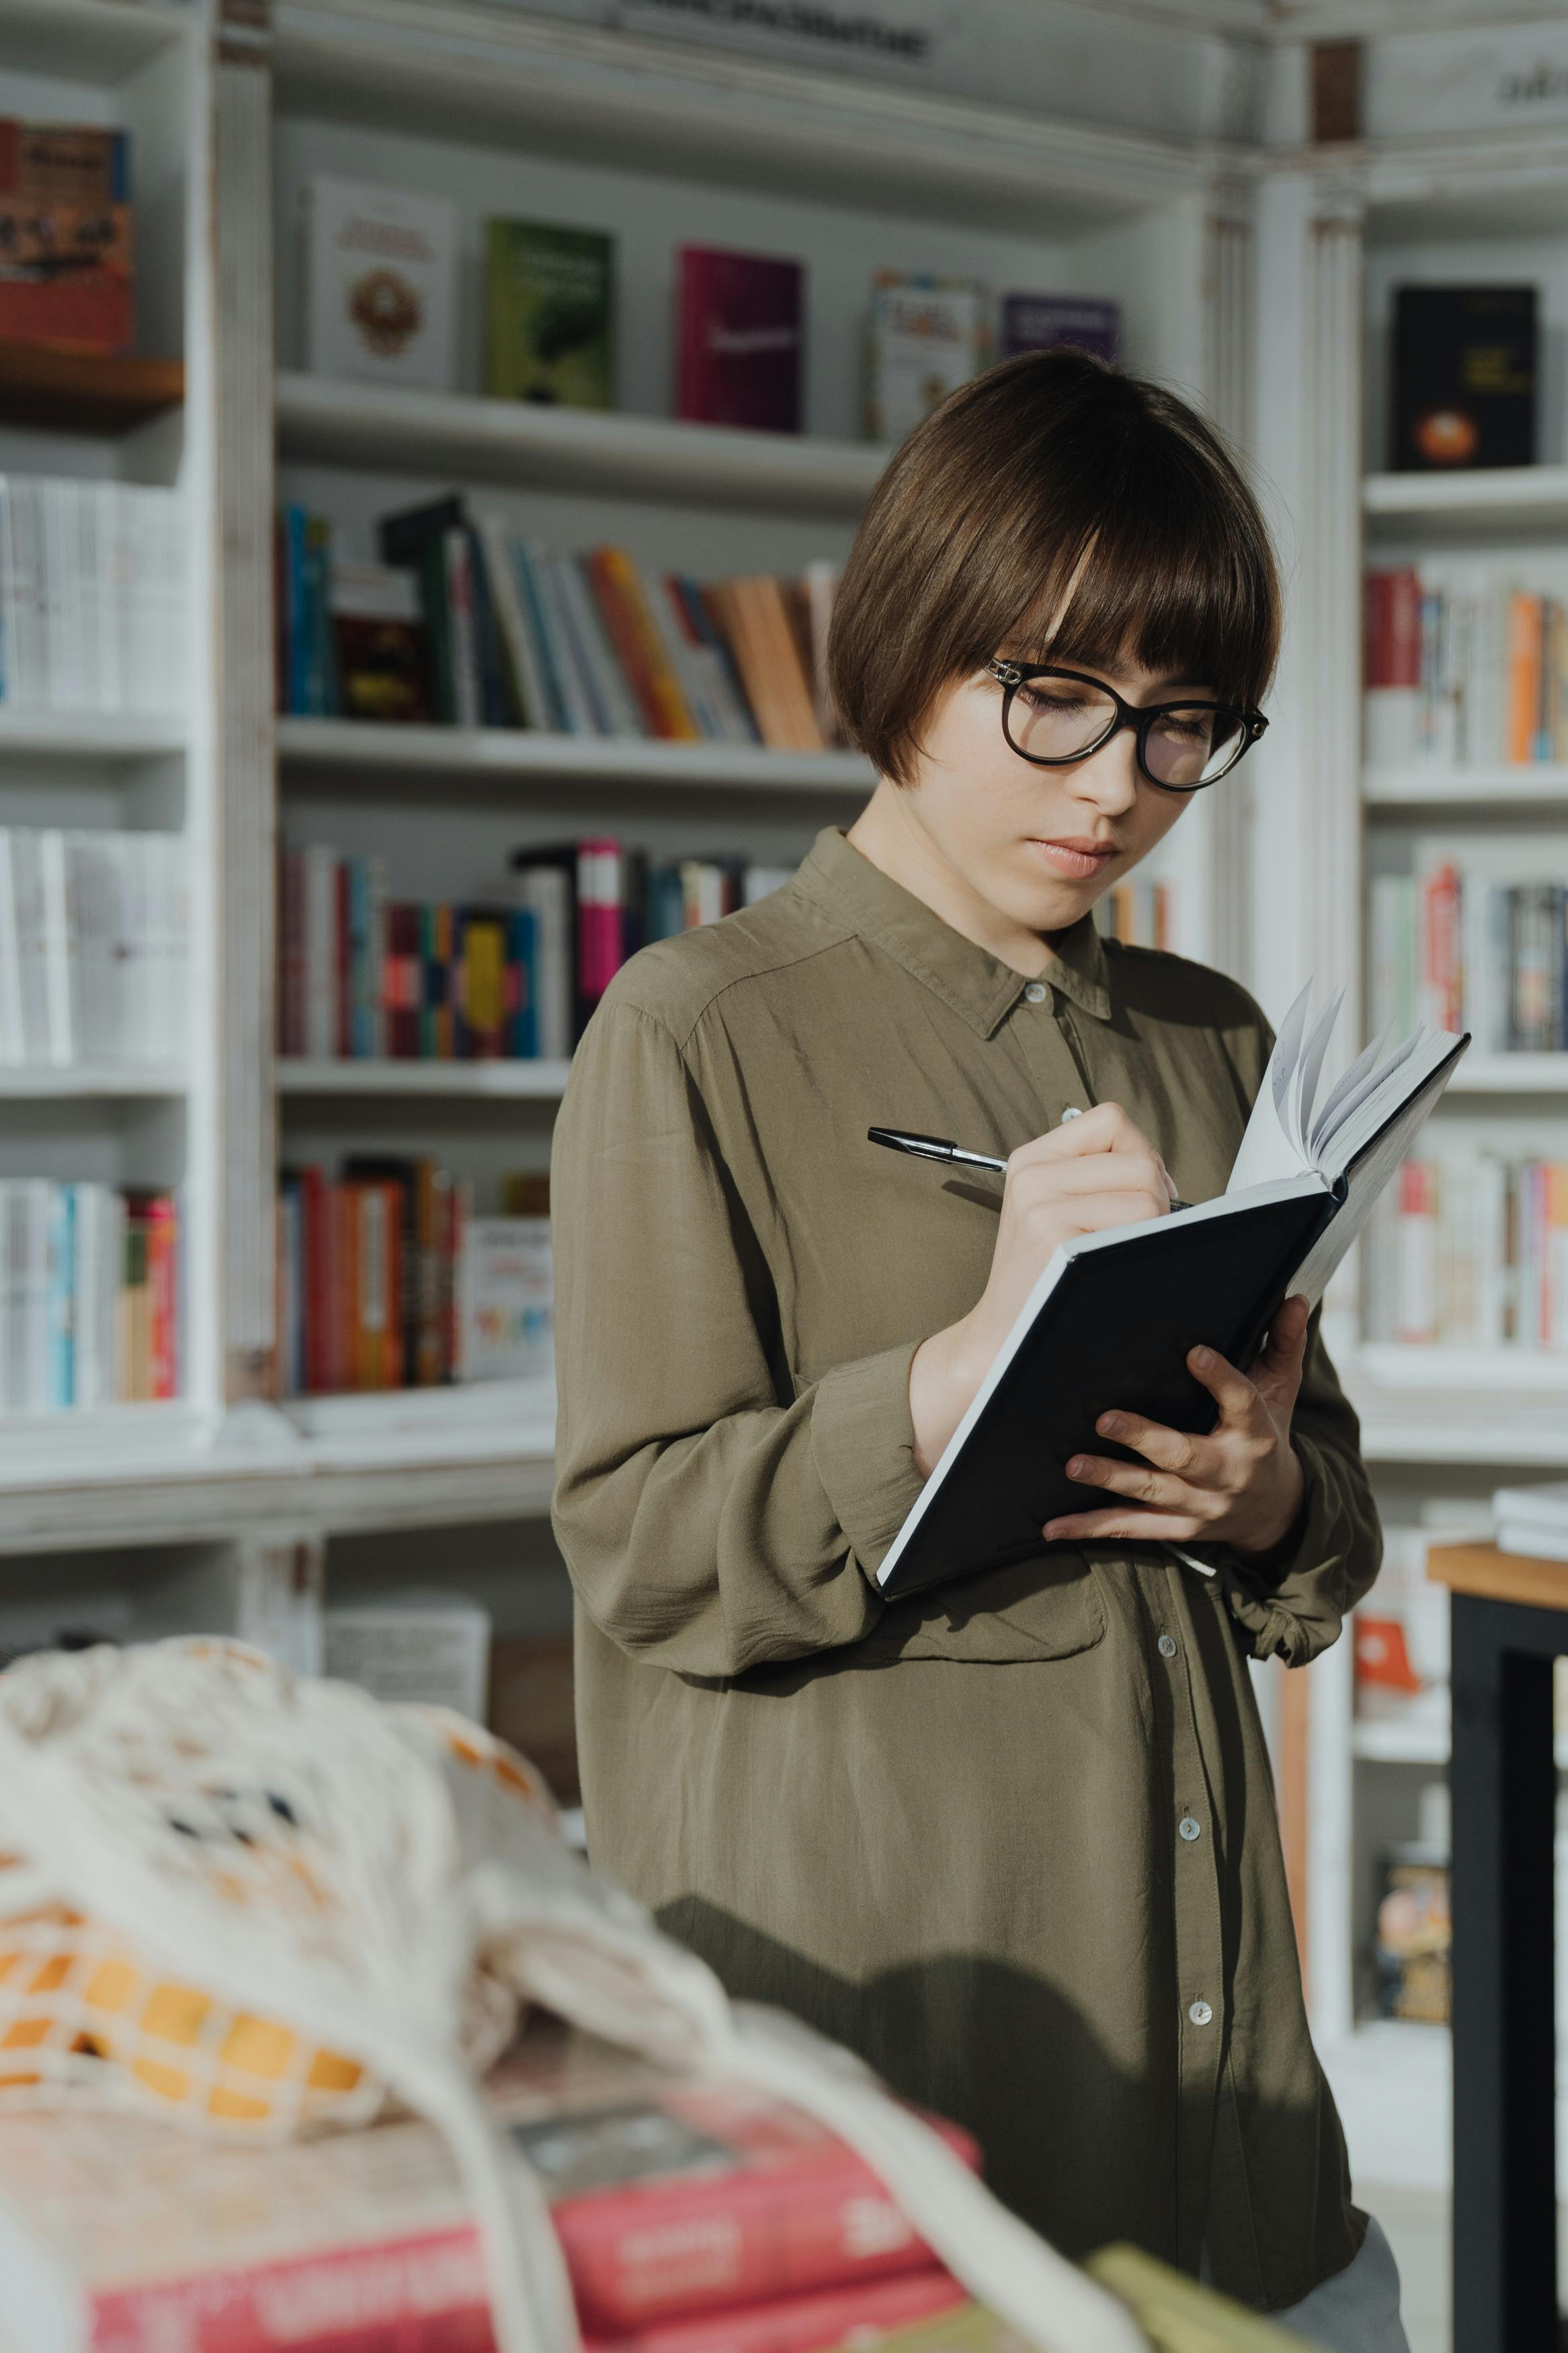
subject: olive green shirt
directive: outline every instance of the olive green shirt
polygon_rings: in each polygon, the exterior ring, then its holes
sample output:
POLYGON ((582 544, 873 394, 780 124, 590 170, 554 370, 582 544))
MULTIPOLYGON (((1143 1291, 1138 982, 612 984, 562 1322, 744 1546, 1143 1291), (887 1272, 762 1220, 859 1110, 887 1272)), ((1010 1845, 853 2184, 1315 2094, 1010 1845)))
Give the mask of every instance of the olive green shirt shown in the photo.
POLYGON ((578 1715, 590 1853, 712 1964, 734 1994, 782 2003, 861 2053, 894 2087, 972 2127, 997 2192, 1069 2255, 1124 2239, 1195 2272, 1205 2245, 1215 2285, 1265 2310, 1289 2306, 1351 2261, 1361 2241, 1339 2123, 1309 2036, 1250 1656, 1304 1662, 1335 1638, 1380 1556, 1355 1423, 1315 1334, 1294 1429, 1307 1499, 1284 1557, 1203 1578, 1158 1545, 1043 1546, 1038 1556, 884 1606, 873 1575, 918 1493, 907 1387, 914 1347, 973 1306, 992 1259, 1002 1184, 868 1145, 868 1124, 932 1132, 1001 1155, 1096 1101, 1119 1101, 1156 1145, 1187 1199, 1223 1190, 1268 1049, 1260 1012, 1234 983, 1173 956, 1103 944, 1086 917, 1034 984, 968 942, 827 830, 793 882, 748 912, 643 951, 618 974, 579 1048, 557 1131, 552 1180, 560 1409, 555 1527, 578 1594, 578 1715))

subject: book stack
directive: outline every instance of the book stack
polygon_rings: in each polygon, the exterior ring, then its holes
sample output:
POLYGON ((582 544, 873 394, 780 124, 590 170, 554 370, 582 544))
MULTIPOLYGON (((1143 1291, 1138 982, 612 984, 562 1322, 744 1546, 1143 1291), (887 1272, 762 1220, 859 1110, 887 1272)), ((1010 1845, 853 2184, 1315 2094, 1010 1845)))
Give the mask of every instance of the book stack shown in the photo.
POLYGON ((1509 1347, 1557 1352, 1568 1347, 1568 1163, 1502 1154, 1458 1144, 1442 1153, 1406 1160, 1374 1209, 1369 1230, 1365 1306, 1368 1338, 1413 1345, 1509 1347))
POLYGON ((0 1182, 0 1412, 18 1415, 176 1398, 181 1392, 180 1209, 174 1195, 118 1191, 104 1184, 14 1179, 0 1182))
POLYGON ((189 919, 184 842, 176 835, 0 828, 0 1069, 178 1060, 184 1054, 189 992, 189 919))
POLYGON ((1405 1033, 1420 1019, 1456 1031, 1468 1029, 1479 1053, 1549 1052, 1568 1050, 1568 886, 1539 878, 1511 881, 1461 869, 1450 859, 1426 862, 1415 875, 1376 876, 1371 889, 1369 999, 1372 1029, 1405 1033))
MULTIPOLYGON (((395 2120, 285 2145, 214 2144, 136 2116, 68 2113, 7 2117, 0 2126, 0 2331, 18 2344, 79 2353, 110 2343, 319 2353, 373 2341, 422 2353, 490 2345, 481 2249, 444 2137, 424 2121, 395 2120)), ((888 2331, 957 2307, 965 2300, 860 2158, 798 2109, 719 2077, 678 2077, 536 2016, 521 2042, 489 2078, 490 2099, 502 2136, 544 2182, 589 2353, 799 2353, 877 2341, 888 2331)), ((978 2152, 954 2126, 938 2127, 971 2164, 978 2152)))
POLYGON ((1094 910, 1095 923, 1103 934, 1125 944, 1166 951, 1173 948, 1175 934, 1175 895, 1173 884, 1141 877, 1115 886, 1098 902, 1094 910))
POLYGON ((475 1217, 468 1187, 430 1159, 391 1155, 348 1157, 336 1178, 318 1165, 281 1172, 278 1210, 279 1377, 285 1395, 388 1391, 456 1382, 550 1377, 553 1368, 552 1288, 547 1179, 523 1176, 509 1180, 506 1215, 475 1217))
POLYGON ((567 1058, 589 1013, 620 965, 641 945, 718 918, 764 896, 789 879, 789 869, 759 866, 738 857, 657 860, 607 839, 547 851, 521 850, 493 900, 470 905, 394 900, 379 857, 343 858, 325 844, 283 852, 279 892, 279 1051, 311 1058, 452 1060, 567 1058))
POLYGON ((14 474, 0 479, 0 707, 110 715, 176 712, 184 702, 185 557, 179 492, 110 480, 56 480, 14 474))
POLYGON ((1521 765, 1568 760, 1568 565, 1541 556, 1530 560, 1528 578, 1519 563, 1444 562, 1369 573, 1365 592, 1364 754, 1369 765, 1381 768, 1521 765))
POLYGON ((755 575, 702 585, 684 575, 647 575, 622 547, 564 555, 484 514, 472 521, 455 497, 383 522, 383 565, 337 565, 328 521, 293 506, 279 523, 279 708, 288 714, 531 729, 567 734, 765 744, 792 751, 818 751, 836 738, 824 679, 826 636, 836 575, 831 565, 812 565, 800 581, 755 575))

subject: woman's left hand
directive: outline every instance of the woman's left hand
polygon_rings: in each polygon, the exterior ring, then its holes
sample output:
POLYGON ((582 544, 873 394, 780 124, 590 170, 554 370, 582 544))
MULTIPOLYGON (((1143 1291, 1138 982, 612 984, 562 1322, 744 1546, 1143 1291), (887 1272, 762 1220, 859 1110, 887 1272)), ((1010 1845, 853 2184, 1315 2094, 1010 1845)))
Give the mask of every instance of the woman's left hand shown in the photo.
POLYGON ((1306 1299, 1297 1296, 1283 1305, 1250 1376, 1241 1373, 1211 1348, 1194 1348, 1188 1356, 1188 1367, 1217 1400, 1219 1421, 1206 1436, 1184 1434, 1128 1412, 1107 1412, 1096 1423, 1098 1434, 1123 1444, 1145 1459, 1136 1464, 1080 1454, 1066 1464, 1069 1478, 1128 1499, 1125 1503, 1052 1520, 1042 1532, 1047 1540, 1223 1543, 1244 1554, 1266 1554, 1287 1536, 1300 1512, 1304 1475, 1290 1441, 1290 1423, 1302 1374, 1310 1313, 1306 1299))

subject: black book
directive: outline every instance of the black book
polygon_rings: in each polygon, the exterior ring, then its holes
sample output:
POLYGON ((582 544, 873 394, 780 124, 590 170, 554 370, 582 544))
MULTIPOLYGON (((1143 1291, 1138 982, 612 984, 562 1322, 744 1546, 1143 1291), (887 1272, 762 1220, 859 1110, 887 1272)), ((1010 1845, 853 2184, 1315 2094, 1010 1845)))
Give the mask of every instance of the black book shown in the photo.
POLYGON ((1534 463, 1537 374, 1537 292, 1531 286, 1457 287, 1416 284, 1396 290, 1393 385, 1393 470, 1402 471, 1521 466, 1534 463))
POLYGON ((1215 1400, 1186 1368, 1189 1350, 1205 1343, 1235 1364, 1250 1365, 1285 1298, 1301 1293, 1315 1303, 1449 1079, 1468 1039, 1424 1029, 1386 1056, 1380 1039, 1360 1055, 1315 1111, 1319 1082, 1338 999, 1310 1030, 1305 991, 1283 1025, 1225 1196, 1159 1219, 1070 1241, 1054 1255, 877 1573, 889 1599, 1050 1551, 1040 1533, 1051 1518, 1121 1500, 1067 1478, 1065 1465, 1076 1453, 1124 1454, 1094 1430, 1100 1413, 1121 1408, 1188 1432, 1214 1427, 1215 1400))

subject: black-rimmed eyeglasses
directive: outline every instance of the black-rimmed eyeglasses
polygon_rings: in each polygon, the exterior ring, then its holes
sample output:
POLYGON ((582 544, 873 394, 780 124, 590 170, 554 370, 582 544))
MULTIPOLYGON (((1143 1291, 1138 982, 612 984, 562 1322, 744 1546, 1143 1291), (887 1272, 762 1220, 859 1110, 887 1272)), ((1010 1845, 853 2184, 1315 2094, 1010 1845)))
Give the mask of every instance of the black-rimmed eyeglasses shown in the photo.
POLYGON ((1002 724, 1007 744, 1021 758, 1041 766, 1069 765, 1091 755, 1125 727, 1134 731, 1138 768, 1146 781, 1164 790, 1190 794, 1226 776, 1268 728, 1263 713, 1201 699, 1138 707, 1130 703, 1110 686, 1091 675, 1066 668, 1014 664, 998 656, 987 665, 988 674, 1003 686, 1002 724))

